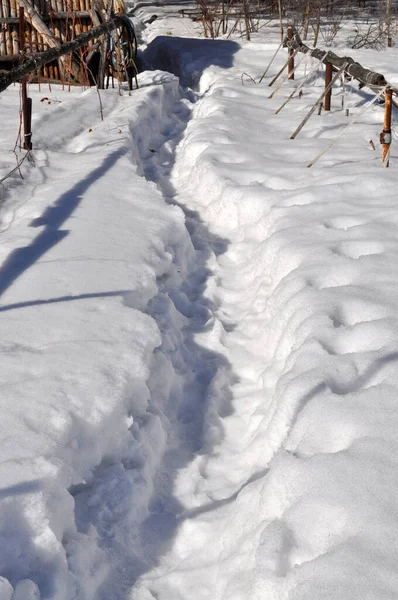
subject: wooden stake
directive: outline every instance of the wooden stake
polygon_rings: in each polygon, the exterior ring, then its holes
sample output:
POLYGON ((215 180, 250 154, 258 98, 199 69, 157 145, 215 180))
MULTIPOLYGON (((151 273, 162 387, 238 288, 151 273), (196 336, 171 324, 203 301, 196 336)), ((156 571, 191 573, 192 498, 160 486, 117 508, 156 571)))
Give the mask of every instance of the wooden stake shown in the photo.
POLYGON ((24 137, 24 147, 27 151, 32 149, 32 134, 31 130, 32 108, 32 100, 29 96, 26 100, 26 107, 24 115, 24 125, 26 122, 24 137))
MULTIPOLYGON (((327 93, 328 89, 325 89, 321 95, 312 107, 309 112, 294 132, 290 138, 290 139, 294 139, 302 129, 312 115, 323 100, 326 93, 327 93)), ((347 65, 344 63, 343 65, 335 75, 330 83, 328 87, 332 87, 333 84, 345 69, 347 65)))
MULTIPOLYGON (((284 79, 283 78, 279 84, 268 97, 268 99, 271 99, 281 88, 284 84, 290 77, 287 74, 284 79)), ((293 75, 296 69, 297 69, 305 58, 305 56, 303 56, 299 62, 298 62, 294 68, 293 73, 293 75)))
POLYGON ((25 41, 25 26, 24 9, 23 7, 19 7, 19 29, 20 49, 21 53, 25 52, 24 51, 25 41))
POLYGON ((259 81, 260 84, 264 78, 265 77, 275 58, 283 44, 283 40, 279 45, 277 49, 271 59, 266 69, 262 75, 259 81))
MULTIPOLYGON (((291 60, 290 57, 289 57, 277 74, 274 77, 268 85, 270 87, 271 87, 284 71, 288 65, 290 60, 291 60)), ((294 51, 294 57, 297 53, 297 51, 294 51)))
MULTIPOLYGON (((21 81, 21 97, 22 109, 23 123, 24 137, 23 146, 25 150, 32 150, 31 135, 31 125, 32 103, 31 99, 27 97, 27 80, 24 76, 21 81)), ((20 48, 22 54, 24 50, 25 28, 25 20, 24 9, 21 5, 19 8, 19 37, 21 41, 20 48)))
POLYGON ((389 167, 389 160, 388 158, 390 151, 392 134, 391 136, 391 125, 392 103, 392 88, 387 88, 385 94, 384 126, 383 131, 380 135, 380 140, 382 144, 382 163, 384 167, 389 167))
MULTIPOLYGON (((39 33, 42 37, 42 50, 46 51, 49 48, 57 48, 60 46, 60 42, 55 38, 50 30, 44 22, 41 16, 37 11, 34 5, 28 0, 17 0, 20 6, 24 7, 33 27, 38 32, 38 39, 40 42, 39 33)), ((74 78, 79 82, 80 67, 74 60, 72 63, 72 73, 74 78)), ((44 76, 48 78, 48 67, 44 65, 44 76)), ((63 59, 61 59, 60 67, 64 67, 63 59)))
POLYGON ((385 93, 386 87, 385 87, 377 93, 374 97, 354 119, 344 127, 337 137, 332 140, 316 157, 312 162, 307 165, 307 168, 310 168, 333 146, 346 132, 350 128, 361 119, 361 118, 368 109, 385 93))
POLYGON ((16 68, 4 74, 0 71, 0 93, 8 87, 12 83, 19 80, 24 76, 39 69, 51 61, 71 53, 78 49, 82 46, 87 44, 90 39, 96 39, 110 31, 124 22, 122 18, 117 15, 110 20, 98 27, 90 29, 87 33, 81 35, 77 38, 56 48, 52 48, 39 56, 29 57, 21 64, 16 68))
MULTIPOLYGON (((294 52, 293 48, 289 48, 288 53, 289 53, 288 72, 288 79, 293 80, 294 80, 294 52)), ((288 27, 287 31, 287 35, 288 39, 292 39, 294 35, 293 29, 292 27, 288 27)))
POLYGON ((23 146, 25 150, 29 150, 32 148, 31 139, 31 125, 32 103, 31 99, 27 97, 27 85, 26 78, 23 78, 21 82, 21 95, 22 109, 24 132, 24 139, 23 146))
POLYGON ((8 25, 6 31, 6 47, 7 53, 8 55, 12 55, 13 51, 13 46, 11 32, 10 27, 12 26, 8 25))
POLYGON ((5 31, 2 27, 0 30, 0 52, 2 56, 5 56, 6 54, 6 40, 5 31))
POLYGON ((330 111, 331 107, 331 103, 332 87, 330 84, 332 79, 332 68, 333 70, 331 63, 326 63, 325 78, 325 90, 327 90, 326 94, 325 92, 324 109, 326 111, 330 111))
POLYGON ((307 75, 301 82, 298 87, 293 90, 289 96, 284 102, 275 112, 275 114, 278 114, 290 101, 298 92, 298 97, 301 98, 302 94, 302 89, 305 84, 313 75, 318 68, 317 64, 307 75))
POLYGON ((2 0, 3 17, 6 18, 10 17, 10 8, 8 2, 5 1, 7 0, 2 0))

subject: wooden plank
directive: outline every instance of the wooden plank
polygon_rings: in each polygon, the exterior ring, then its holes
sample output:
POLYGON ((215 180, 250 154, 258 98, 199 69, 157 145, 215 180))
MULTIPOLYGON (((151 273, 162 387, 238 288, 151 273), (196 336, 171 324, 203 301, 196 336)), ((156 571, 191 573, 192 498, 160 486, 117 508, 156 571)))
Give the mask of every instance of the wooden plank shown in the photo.
POLYGON ((2 57, 6 56, 6 48, 5 31, 2 27, 0 30, 0 52, 2 56, 2 57))
POLYGON ((6 51, 8 55, 12 54, 13 52, 13 46, 10 28, 8 27, 6 30, 5 34, 6 36, 6 51))
POLYGON ((2 4, 2 7, 3 17, 8 18, 6 17, 10 17, 10 11, 9 4, 7 0, 1 0, 2 4))

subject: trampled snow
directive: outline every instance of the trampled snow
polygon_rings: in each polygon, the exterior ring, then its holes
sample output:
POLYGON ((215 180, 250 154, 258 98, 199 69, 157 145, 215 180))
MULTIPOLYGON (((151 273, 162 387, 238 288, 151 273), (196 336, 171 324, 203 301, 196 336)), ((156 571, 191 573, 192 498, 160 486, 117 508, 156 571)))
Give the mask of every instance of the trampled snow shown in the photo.
MULTIPOLYGON (((322 91, 322 72, 316 70, 302 97, 292 100, 278 115, 274 113, 314 64, 309 58, 271 100, 268 82, 287 58, 281 49, 264 83, 257 83, 279 44, 276 26, 265 28, 250 41, 201 39, 198 25, 158 7, 158 19, 145 28, 149 8, 137 12, 147 70, 139 75, 140 88, 129 95, 125 89, 100 91, 104 117, 101 121, 97 92, 31 86, 34 109, 34 163, 25 160, 20 171, 2 183, 0 298, 1 343, 0 599, 109 600, 223 600, 394 599, 398 588, 398 513, 395 500, 398 483, 397 413, 398 308, 397 157, 393 143, 390 169, 381 168, 380 151, 371 149, 382 127, 383 108, 377 104, 360 114, 373 95, 350 84, 335 88, 331 114, 314 115, 295 141, 288 139, 322 91), (359 120, 310 170, 305 166, 355 117, 359 120)), ((3 175, 15 166, 13 148, 19 121, 19 89, 15 87, 0 95, 2 122, 0 164, 3 175)), ((380 53, 356 52, 354 57, 393 80, 396 50, 380 53)))

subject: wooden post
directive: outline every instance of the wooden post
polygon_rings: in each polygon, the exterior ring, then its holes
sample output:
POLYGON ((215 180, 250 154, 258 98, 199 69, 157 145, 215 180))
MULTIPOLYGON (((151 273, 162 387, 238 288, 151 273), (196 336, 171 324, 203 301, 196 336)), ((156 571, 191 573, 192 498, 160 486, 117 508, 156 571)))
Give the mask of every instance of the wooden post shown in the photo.
POLYGON ((21 5, 19 8, 19 40, 20 38, 19 45, 21 54, 23 54, 25 45, 25 26, 24 9, 21 5))
MULTIPOLYGON (((289 52, 288 74, 288 79, 293 80, 294 78, 294 50, 293 48, 289 48, 288 52, 289 52)), ((288 27, 287 31, 287 35, 288 39, 292 39, 294 34, 293 29, 292 27, 288 27)))
MULTIPOLYGON (((281 75, 288 66, 290 59, 289 57, 288 59, 284 64, 268 85, 270 87, 272 86, 281 75)), ((294 51, 294 55, 296 55, 298 51, 294 51)))
MULTIPOLYGON (((294 132, 290 138, 290 139, 294 139, 302 129, 314 112, 320 105, 323 101, 325 95, 328 90, 327 89, 323 91, 321 95, 304 118, 300 124, 294 132)), ((343 65, 335 75, 329 85, 331 87, 333 84, 344 70, 348 64, 344 63, 343 65)))
POLYGON ((327 90, 325 95, 324 106, 324 110, 326 111, 330 111, 331 107, 331 103, 332 87, 330 84, 332 80, 332 67, 331 63, 327 62, 326 64, 325 77, 325 90, 327 90))
POLYGON ((382 144, 382 163, 384 167, 389 167, 389 160, 388 156, 390 151, 392 134, 391 133, 391 126, 392 104, 392 88, 387 88, 385 94, 385 101, 384 122, 384 126, 383 131, 380 135, 380 141, 382 144))
POLYGON ((31 129, 32 111, 32 99, 29 97, 27 97, 26 102, 26 107, 24 115, 24 149, 28 150, 32 150, 32 133, 31 129))
MULTIPOLYGON (((31 135, 31 125, 32 103, 32 99, 27 97, 27 80, 25 76, 21 80, 21 101, 22 105, 23 127, 24 136, 23 147, 26 150, 32 150, 31 135)), ((25 43, 25 23, 24 6, 19 6, 19 34, 21 58, 23 58, 24 47, 25 43)))

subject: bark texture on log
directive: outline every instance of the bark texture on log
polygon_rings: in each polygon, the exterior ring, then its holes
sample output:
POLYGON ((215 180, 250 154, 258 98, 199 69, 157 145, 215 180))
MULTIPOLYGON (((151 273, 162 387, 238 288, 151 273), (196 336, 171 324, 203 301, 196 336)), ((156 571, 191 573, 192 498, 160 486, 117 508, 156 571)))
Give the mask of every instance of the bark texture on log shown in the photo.
POLYGON ((325 64, 330 63, 335 69, 339 69, 346 63, 345 71, 348 75, 362 83, 364 86, 373 87, 383 87, 389 84, 382 74, 366 69, 352 58, 347 56, 340 57, 330 51, 325 54, 325 50, 309 48, 301 39, 298 33, 295 31, 292 39, 285 38, 284 42, 284 46, 312 56, 325 64))
POLYGON ((36 55, 26 60, 12 71, 0 76, 0 92, 4 91, 11 84, 19 80, 24 76, 42 67, 52 61, 73 52, 81 47, 91 40, 97 38, 106 33, 114 29, 123 23, 123 19, 116 15, 114 18, 78 36, 73 40, 57 47, 54 47, 40 55, 36 55))

